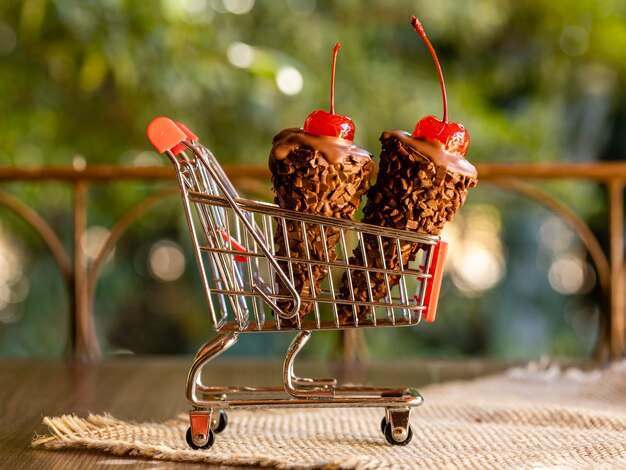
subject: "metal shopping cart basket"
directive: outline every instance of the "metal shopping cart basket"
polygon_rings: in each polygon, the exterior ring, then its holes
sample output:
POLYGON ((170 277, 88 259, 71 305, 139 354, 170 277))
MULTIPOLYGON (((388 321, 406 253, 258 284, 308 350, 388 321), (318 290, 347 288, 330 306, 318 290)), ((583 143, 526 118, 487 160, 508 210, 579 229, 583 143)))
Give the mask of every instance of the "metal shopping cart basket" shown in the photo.
POLYGON ((199 349, 189 371, 186 387, 187 398, 192 407, 186 441, 193 448, 208 448, 214 443, 214 434, 223 431, 227 422, 226 410, 241 408, 300 407, 385 407, 381 430, 391 445, 405 445, 411 440, 412 432, 409 422, 411 408, 422 404, 423 398, 415 388, 396 389, 338 385, 336 379, 318 379, 299 377, 294 373, 294 360, 316 330, 413 326, 423 320, 434 321, 446 247, 437 237, 380 227, 352 221, 285 210, 275 205, 243 199, 236 191, 210 150, 199 143, 197 137, 182 124, 160 116, 149 124, 147 134, 155 148, 169 157, 175 167, 201 279, 213 326, 218 334, 199 349), (235 344, 241 333, 296 331, 297 335, 288 349, 283 367, 283 387, 221 387, 204 385, 201 371, 210 361, 235 344), (306 225, 316 227, 322 235, 331 227, 338 235, 337 256, 329 257, 324 235, 325 260, 314 260, 276 254, 274 235, 278 227, 285 229, 287 223, 306 225), (418 260, 392 269, 369 267, 364 253, 364 265, 350 264, 351 250, 363 245, 364 237, 375 237, 382 249, 382 243, 419 243, 418 260), (340 276, 359 270, 369 273, 383 273, 388 286, 391 275, 397 283, 384 299, 362 301, 337 295, 340 276), (319 294, 313 289, 306 296, 298 294, 293 281, 293 266, 322 267, 328 274, 319 294), (360 321, 357 314, 349 325, 339 320, 338 309, 342 305, 366 310, 368 321, 360 321), (303 302, 312 303, 311 313, 301 320, 298 311, 303 302), (287 287, 288 296, 279 287, 279 283, 287 287))

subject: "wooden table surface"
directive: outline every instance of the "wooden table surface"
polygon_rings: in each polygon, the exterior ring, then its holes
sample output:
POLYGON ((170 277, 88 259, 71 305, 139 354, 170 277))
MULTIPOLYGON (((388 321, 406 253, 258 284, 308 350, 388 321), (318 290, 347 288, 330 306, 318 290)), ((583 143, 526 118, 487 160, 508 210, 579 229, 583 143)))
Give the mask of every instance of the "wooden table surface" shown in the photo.
MULTIPOLYGON (((31 448, 30 443, 34 435, 48 433, 42 422, 43 417, 72 413, 82 416, 92 413, 110 413, 116 418, 139 421, 146 420, 158 421, 168 419, 189 409, 184 390, 186 374, 192 359, 187 357, 125 357, 105 360, 95 365, 49 360, 19 359, 0 359, 0 468, 20 469, 25 468, 63 469, 76 468, 172 468, 209 468, 203 465, 166 463, 111 455, 90 451, 53 451, 31 448)), ((344 382, 396 386, 423 386, 430 383, 458 379, 468 379, 503 370, 513 364, 503 362, 467 359, 463 360, 416 360, 397 362, 373 362, 364 367, 345 368, 335 364, 303 362, 297 364, 296 373, 305 376, 333 376, 344 382)), ((281 362, 250 360, 219 360, 207 367, 213 380, 207 383, 218 385, 277 385, 281 383, 281 362)))

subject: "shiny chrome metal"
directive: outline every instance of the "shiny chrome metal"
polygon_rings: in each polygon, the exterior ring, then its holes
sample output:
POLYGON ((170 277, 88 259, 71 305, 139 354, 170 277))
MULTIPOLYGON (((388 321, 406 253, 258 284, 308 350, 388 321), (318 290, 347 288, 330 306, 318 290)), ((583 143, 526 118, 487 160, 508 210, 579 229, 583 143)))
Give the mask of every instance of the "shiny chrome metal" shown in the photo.
MULTIPOLYGON (((308 224, 324 224, 336 228, 341 228, 373 235, 380 235, 384 237, 425 244, 435 245, 440 237, 414 232, 405 231, 387 227, 381 227, 352 220, 327 217, 310 213, 299 212, 281 208, 277 205, 259 201, 235 198, 235 203, 248 212, 276 217, 284 217, 288 220, 304 221, 308 224)), ((231 204, 227 199, 218 195, 189 191, 189 199, 194 202, 227 207, 231 204)))
POLYGON ((401 408, 386 408, 386 416, 387 420, 391 425, 391 435, 393 440, 397 442, 403 442, 407 439, 409 431, 410 408, 406 407, 401 408))
POLYGON ((422 294, 430 280, 428 272, 429 263, 405 265, 389 268, 384 257, 383 245, 419 244, 427 262, 439 237, 373 226, 349 220, 338 219, 286 210, 271 204, 242 199, 225 177, 213 155, 199 143, 187 144, 192 154, 181 159, 170 154, 178 173, 184 205, 214 330, 263 331, 294 330, 314 330, 377 326, 381 322, 395 324, 418 324, 421 317, 423 295, 408 296, 411 288, 422 294), (389 295, 383 299, 374 299, 369 281, 366 299, 356 300, 351 289, 345 299, 338 295, 337 282, 343 277, 352 287, 352 273, 362 271, 370 282, 372 273, 382 273, 389 295), (304 255, 295 256, 286 243, 284 256, 276 256, 273 238, 278 226, 286 233, 288 220, 301 226, 303 235, 304 255), (297 292, 294 285, 294 264, 303 265, 312 285, 314 278, 313 269, 325 269, 328 273, 319 293, 313 288, 305 296, 297 292), (306 228, 315 229, 312 233, 321 233, 321 259, 311 259, 306 228), (290 303, 300 306, 303 301, 314 305, 311 314, 303 319, 295 313, 298 309, 283 312, 277 306, 290 303), (366 236, 378 243, 380 259, 374 267, 364 250, 366 236), (367 310, 366 319, 354 314, 352 324, 342 324, 339 311, 347 307, 355 313, 358 306, 367 310), (327 230, 338 230, 339 242, 335 248, 337 255, 331 258, 327 238, 327 230), (351 249, 358 241, 361 245, 363 264, 350 263, 351 249), (288 294, 279 291, 279 285, 286 285, 288 294), (391 277, 398 280, 396 287, 391 282, 391 277), (245 259, 244 263, 235 261, 236 257, 245 259), (309 317, 316 325, 310 327, 309 317), (292 322, 282 321, 294 317, 292 322))
POLYGON ((192 444, 207 448, 212 442, 211 426, 216 427, 222 410, 240 408, 331 407, 385 407, 387 421, 391 426, 393 438, 399 442, 407 441, 410 409, 424 401, 415 389, 339 385, 335 378, 307 378, 295 374, 295 360, 312 336, 312 331, 357 328, 415 326, 421 318, 426 288, 433 280, 428 270, 438 237, 374 226, 358 222, 286 210, 275 205, 243 199, 228 179, 210 150, 196 142, 184 142, 187 151, 177 155, 166 151, 176 170, 188 225, 213 326, 218 334, 199 349, 188 373, 185 396, 193 408, 190 414, 192 444), (297 331, 285 357, 282 387, 220 387, 203 383, 203 370, 206 365, 236 343, 241 332, 297 331), (384 246, 396 246, 400 254, 400 246, 407 243, 420 244, 422 255, 419 261, 405 266, 400 258, 399 266, 390 267, 385 259, 384 246), (287 241, 283 256, 277 256, 274 237, 279 227, 287 238, 289 223, 300 227, 305 255, 295 256, 287 241), (317 269, 328 273, 319 290, 312 287, 305 296, 297 291, 294 280, 296 263, 313 287, 317 269), (368 283, 367 298, 357 300, 354 295, 352 274, 356 272, 364 273, 368 283), (375 300, 371 283, 373 273, 383 273, 387 297, 375 300), (369 260, 365 251, 366 239, 378 244, 378 260, 369 260), (351 247, 361 245, 362 265, 353 262, 351 247), (321 259, 312 259, 309 243, 319 243, 321 259), (343 324, 340 312, 351 308, 354 320, 343 324), (351 291, 343 298, 337 286, 346 279, 351 291), (299 312, 304 302, 312 304, 314 308, 302 318, 299 312), (328 233, 339 233, 337 247, 329 246, 328 233), (408 293, 410 283, 415 285, 416 296, 410 300, 408 293), (366 318, 359 318, 357 310, 367 309, 366 318), (283 311, 278 305, 292 304, 290 311, 283 311), (310 233, 320 233, 319 239, 309 240, 310 233))
POLYGON ((297 355, 311 338, 311 331, 301 331, 294 339, 289 348, 283 366, 283 381, 285 389, 291 396, 299 398, 326 398, 334 396, 334 386, 336 382, 332 382, 309 379, 298 379, 294 372, 294 362, 297 355))
POLYGON ((238 339, 238 333, 234 332, 221 334, 207 342, 199 349, 188 373, 186 390, 187 398, 190 404, 195 407, 202 407, 202 399, 198 397, 198 390, 203 387, 201 375, 202 370, 205 365, 220 354, 234 345, 238 339))
MULTIPOLYGON (((291 318, 298 314, 300 307, 300 298, 295 288, 284 273, 271 253, 259 229, 250 219, 250 215, 245 213, 235 201, 237 194, 223 172, 215 169, 221 167, 210 151, 204 147, 183 142, 193 153, 196 158, 196 164, 203 169, 202 175, 206 169, 211 180, 205 187, 210 191, 214 188, 219 188, 221 194, 227 201, 230 207, 239 219, 246 227, 257 243, 260 249, 266 256, 268 262, 274 266, 276 274, 289 290, 293 297, 293 309, 289 312, 284 312, 275 304, 273 300, 260 289, 253 285, 252 287, 262 296, 268 305, 280 318, 291 318)), ((187 209, 188 222, 193 217, 187 209)), ((184 198, 186 198, 185 189, 181 186, 184 198)), ((225 227, 214 227, 214 229, 225 229, 225 227)), ((197 252, 200 245, 195 245, 197 252)), ((175 159, 172 153, 171 159, 175 159)))

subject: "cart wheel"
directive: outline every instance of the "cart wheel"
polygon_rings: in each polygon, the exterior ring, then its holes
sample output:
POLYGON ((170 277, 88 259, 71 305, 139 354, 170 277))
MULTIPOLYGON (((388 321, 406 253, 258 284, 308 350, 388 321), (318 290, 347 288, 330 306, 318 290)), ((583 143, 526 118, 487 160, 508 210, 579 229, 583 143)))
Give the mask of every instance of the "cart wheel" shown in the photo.
POLYGON ((394 439, 391 426, 391 423, 387 422, 384 417, 383 422, 386 422, 384 429, 384 434, 386 439, 389 444, 399 446, 404 446, 408 444, 411 440, 413 435, 411 426, 409 425, 407 429, 406 437, 402 440, 399 441, 394 439))
POLYGON ((385 417, 383 417, 380 425, 381 431, 382 434, 385 435, 385 430, 387 423, 387 418, 385 417))
POLYGON ((219 414, 219 418, 212 420, 211 427, 215 434, 220 433, 227 427, 228 421, 228 417, 225 411, 220 409, 219 414))
POLYGON ((194 450, 203 449, 208 449, 213 445, 214 441, 214 433, 212 429, 208 429, 208 438, 206 443, 201 444, 197 444, 193 439, 191 427, 189 427, 186 434, 186 441, 189 446, 194 450))

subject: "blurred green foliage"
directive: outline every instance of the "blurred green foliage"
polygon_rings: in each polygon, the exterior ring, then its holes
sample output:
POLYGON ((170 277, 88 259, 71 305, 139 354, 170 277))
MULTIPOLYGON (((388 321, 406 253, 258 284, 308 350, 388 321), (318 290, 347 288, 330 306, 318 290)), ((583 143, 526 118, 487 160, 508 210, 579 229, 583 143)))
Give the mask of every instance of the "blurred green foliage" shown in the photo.
MULTIPOLYGON (((144 128, 153 117, 165 115, 188 124, 223 162, 266 163, 272 137, 282 128, 301 126, 309 111, 327 107, 331 51, 335 42, 342 43, 337 69, 336 110, 356 121, 356 142, 377 155, 381 130, 398 128, 410 131, 422 116, 442 113, 439 86, 430 55, 409 24, 411 14, 419 16, 440 57, 447 85, 451 119, 465 124, 472 138, 468 158, 473 162, 523 162, 616 159, 626 155, 626 92, 626 3, 619 0, 519 0, 368 1, 292 0, 163 0, 154 2, 75 0, 4 0, 0 5, 0 161, 3 166, 68 165, 83 157, 87 164, 155 165, 167 163, 149 149, 144 128), (294 68, 302 78, 302 88, 296 95, 282 92, 276 80, 284 69, 294 68)), ((536 261, 547 257, 536 238, 547 214, 533 204, 491 189, 476 189, 469 203, 500 206, 501 237, 508 262, 506 276, 498 287, 469 298, 447 278, 438 323, 426 329, 366 333, 374 354, 394 356, 392 344, 409 354, 488 354, 520 358, 541 353, 585 355, 593 345, 593 318, 597 317, 596 291, 572 297, 555 294, 546 281, 548 266, 536 261), (541 274, 529 280, 529 271, 541 274)), ((173 198, 145 215, 122 239, 98 286, 95 307, 100 334, 107 351, 127 350, 150 353, 190 352, 207 337, 209 326, 193 268, 175 283, 156 282, 144 268, 151 245, 166 238, 190 250, 179 202, 173 198)), ((0 326, 0 355, 58 355, 63 352, 67 301, 54 267, 40 241, 21 222, 0 207, 0 232, 22 256, 31 293, 0 326)), ((10 184, 3 187, 42 213, 69 241, 70 192, 61 185, 10 184)), ((121 183, 91 188, 89 224, 110 227, 121 213, 154 189, 154 185, 121 183)), ((588 219, 602 237, 605 211, 601 192, 594 186, 555 185, 546 187, 588 219)), ((280 335, 264 344, 252 341, 242 351, 249 354, 274 354, 283 350, 289 340, 280 335)), ((333 338, 329 336, 318 352, 329 351, 333 338)))
MULTIPOLYGON (((337 41, 343 44, 338 63, 337 109, 356 120, 358 143, 375 150, 381 128, 410 128, 425 114, 440 114, 440 97, 435 71, 427 51, 409 24, 410 14, 418 14, 437 49, 447 78, 451 118, 466 124, 472 136, 471 157, 473 161, 544 161, 571 157, 563 149, 573 145, 575 119, 582 101, 605 98, 612 113, 623 108, 626 40, 626 6, 622 1, 588 0, 577 2, 540 0, 511 2, 493 0, 428 2, 412 1, 229 1, 234 5, 250 3, 254 6, 247 14, 229 14, 221 0, 162 0, 158 2, 9 0, 1 3, 0 90, 5 121, 0 143, 4 161, 15 165, 68 163, 74 154, 84 155, 90 163, 128 163, 130 149, 145 149, 144 129, 153 117, 163 114, 182 120, 200 133, 222 159, 256 163, 265 161, 272 136, 281 128, 300 125, 310 110, 327 107, 329 68, 332 45, 337 41), (281 66, 297 67, 305 80, 301 94, 286 96, 274 84, 281 66), (228 61, 227 49, 234 41, 251 45, 257 54, 250 68, 237 68, 228 61)), ((610 119, 602 133, 605 139, 612 133, 610 119)))

